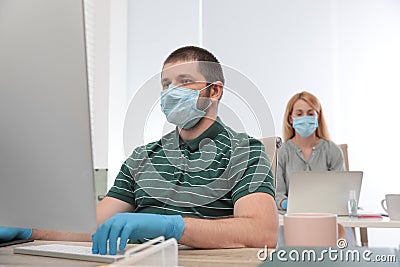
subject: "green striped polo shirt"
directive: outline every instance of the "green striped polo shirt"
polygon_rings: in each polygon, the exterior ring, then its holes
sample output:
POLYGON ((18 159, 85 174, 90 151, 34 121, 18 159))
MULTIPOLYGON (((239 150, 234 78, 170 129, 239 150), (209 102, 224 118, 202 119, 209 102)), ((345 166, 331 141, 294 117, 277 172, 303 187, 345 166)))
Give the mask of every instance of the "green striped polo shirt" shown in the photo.
POLYGON ((234 203, 243 196, 256 192, 263 192, 275 197, 275 191, 272 170, 263 145, 260 141, 242 133, 238 133, 225 125, 219 118, 197 138, 184 143, 180 137, 177 129, 167 134, 157 141, 136 148, 131 155, 123 164, 120 171, 107 195, 134 205, 134 212, 177 215, 202 218, 216 218, 232 216, 234 203))

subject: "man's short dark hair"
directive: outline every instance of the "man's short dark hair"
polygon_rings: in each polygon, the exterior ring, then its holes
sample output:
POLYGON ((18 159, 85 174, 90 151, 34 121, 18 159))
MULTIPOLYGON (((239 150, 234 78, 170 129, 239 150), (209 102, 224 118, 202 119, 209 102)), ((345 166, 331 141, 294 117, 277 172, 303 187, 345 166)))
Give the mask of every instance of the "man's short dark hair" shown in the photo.
POLYGON ((172 52, 167 58, 164 62, 164 65, 168 63, 174 63, 180 61, 199 61, 199 72, 205 77, 207 82, 211 83, 216 81, 220 81, 224 84, 225 82, 222 68, 217 58, 210 52, 205 49, 199 47, 193 46, 186 46, 178 49, 172 52), (210 64, 206 63, 208 62, 213 62, 210 64))

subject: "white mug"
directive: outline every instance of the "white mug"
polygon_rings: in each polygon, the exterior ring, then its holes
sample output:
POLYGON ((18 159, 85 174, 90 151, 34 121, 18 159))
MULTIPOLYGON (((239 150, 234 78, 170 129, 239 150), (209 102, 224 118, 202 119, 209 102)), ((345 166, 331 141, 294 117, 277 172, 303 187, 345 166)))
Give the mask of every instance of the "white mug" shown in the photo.
POLYGON ((400 220, 400 194, 387 194, 383 200, 381 201, 381 205, 383 209, 387 212, 391 220, 400 220))

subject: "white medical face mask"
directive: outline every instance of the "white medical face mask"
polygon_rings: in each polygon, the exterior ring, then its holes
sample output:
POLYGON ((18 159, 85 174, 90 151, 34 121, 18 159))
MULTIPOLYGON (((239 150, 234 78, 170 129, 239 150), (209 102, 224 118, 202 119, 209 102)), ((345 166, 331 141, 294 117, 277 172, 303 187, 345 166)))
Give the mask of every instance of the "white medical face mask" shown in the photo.
POLYGON ((185 129, 189 129, 196 125, 206 114, 206 110, 200 110, 197 108, 197 104, 199 97, 200 92, 210 86, 210 84, 201 90, 193 90, 177 86, 170 85, 168 89, 163 90, 161 93, 161 108, 166 117, 169 122, 176 125, 181 128, 185 129))
POLYGON ((317 117, 311 116, 303 116, 301 117, 293 118, 293 124, 292 126, 298 134, 304 138, 306 138, 310 136, 318 127, 318 121, 317 117))

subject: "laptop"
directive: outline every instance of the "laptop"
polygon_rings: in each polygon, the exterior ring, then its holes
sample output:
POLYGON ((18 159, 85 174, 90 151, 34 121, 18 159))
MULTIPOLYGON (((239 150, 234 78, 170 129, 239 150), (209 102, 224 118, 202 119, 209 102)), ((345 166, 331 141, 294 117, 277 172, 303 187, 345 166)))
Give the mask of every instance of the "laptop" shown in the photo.
POLYGON ((338 215, 348 216, 348 211, 347 205, 349 198, 349 194, 351 190, 355 190, 357 203, 358 203, 359 199, 363 175, 363 171, 325 171, 323 172, 293 172, 290 177, 290 185, 288 197, 288 202, 287 213, 333 213, 338 215))

